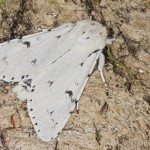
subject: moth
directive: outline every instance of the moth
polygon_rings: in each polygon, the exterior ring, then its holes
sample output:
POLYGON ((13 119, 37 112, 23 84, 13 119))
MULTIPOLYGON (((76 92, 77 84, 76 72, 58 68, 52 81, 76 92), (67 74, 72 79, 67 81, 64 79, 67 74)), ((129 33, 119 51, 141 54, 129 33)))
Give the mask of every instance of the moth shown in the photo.
POLYGON ((107 35, 106 28, 97 22, 89 20, 83 20, 75 23, 66 23, 56 28, 25 36, 20 39, 14 39, 8 42, 0 43, 0 79, 5 81, 19 83, 14 87, 13 92, 22 100, 27 100, 28 112, 38 137, 43 141, 48 141, 57 137, 64 127, 70 116, 77 106, 81 95, 92 71, 99 57, 98 69, 105 87, 106 85, 102 70, 104 65, 104 56, 102 52, 104 47, 112 42, 112 40, 107 39, 107 35))

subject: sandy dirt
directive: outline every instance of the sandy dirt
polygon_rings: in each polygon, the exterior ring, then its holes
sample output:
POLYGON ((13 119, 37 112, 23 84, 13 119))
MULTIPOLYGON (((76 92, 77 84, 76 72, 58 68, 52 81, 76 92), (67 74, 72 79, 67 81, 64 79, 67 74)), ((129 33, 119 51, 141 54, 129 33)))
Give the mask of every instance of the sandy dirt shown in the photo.
POLYGON ((26 101, 20 101, 12 92, 13 85, 0 80, 0 150, 150 150, 150 65, 150 1, 148 0, 91 0, 5 0, 0 0, 0 41, 2 42, 13 38, 17 36, 22 36, 40 31, 45 28, 50 28, 55 27, 65 22, 75 22, 84 19, 88 19, 89 17, 101 23, 107 27, 108 35, 111 38, 118 38, 109 48, 105 49, 107 61, 104 69, 104 73, 109 87, 109 96, 106 96, 105 91, 98 72, 96 68, 90 78, 80 99, 80 104, 78 112, 73 113, 62 132, 60 134, 59 138, 48 142, 43 142, 39 139, 37 137, 27 112, 26 101))

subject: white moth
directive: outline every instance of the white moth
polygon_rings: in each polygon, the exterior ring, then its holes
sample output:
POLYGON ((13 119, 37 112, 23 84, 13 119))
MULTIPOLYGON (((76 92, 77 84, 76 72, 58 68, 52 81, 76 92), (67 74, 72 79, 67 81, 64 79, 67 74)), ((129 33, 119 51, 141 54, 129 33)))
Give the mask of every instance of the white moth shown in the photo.
POLYGON ((111 40, 107 40, 106 28, 97 22, 89 20, 84 20, 76 23, 68 23, 54 29, 45 31, 31 35, 25 36, 21 39, 16 39, 6 42, 0 44, 0 79, 9 82, 18 82, 18 84, 13 90, 17 95, 21 99, 27 99, 27 103, 29 115, 31 119, 33 125, 37 133, 39 138, 44 141, 48 141, 54 138, 56 138, 63 128, 77 105, 78 102, 86 83, 94 67, 98 58, 99 58, 99 64, 98 69, 102 78, 103 83, 106 83, 103 75, 102 70, 104 63, 104 57, 102 53, 103 48, 105 47, 107 43, 111 43, 111 40))

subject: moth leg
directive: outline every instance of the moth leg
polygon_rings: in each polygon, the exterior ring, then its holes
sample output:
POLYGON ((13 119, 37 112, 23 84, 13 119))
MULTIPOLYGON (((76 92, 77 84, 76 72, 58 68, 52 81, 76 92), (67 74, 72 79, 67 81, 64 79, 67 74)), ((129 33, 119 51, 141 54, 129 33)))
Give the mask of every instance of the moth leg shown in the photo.
POLYGON ((100 53, 99 58, 98 70, 100 74, 101 78, 105 88, 106 94, 108 97, 109 93, 109 92, 107 84, 103 73, 103 69, 105 61, 105 57, 104 57, 103 53, 100 53))

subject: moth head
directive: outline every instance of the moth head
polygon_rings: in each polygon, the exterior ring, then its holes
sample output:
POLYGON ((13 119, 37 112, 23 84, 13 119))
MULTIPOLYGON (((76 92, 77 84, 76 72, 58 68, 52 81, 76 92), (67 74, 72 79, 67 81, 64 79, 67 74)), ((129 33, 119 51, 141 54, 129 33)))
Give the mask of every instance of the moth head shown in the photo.
POLYGON ((92 21, 90 28, 90 32, 93 32, 93 37, 96 41, 96 39, 99 41, 100 47, 98 48, 103 49, 105 47, 106 43, 107 36, 107 32, 106 27, 105 27, 101 24, 97 22, 92 21), (93 24, 95 25, 92 25, 93 24))

